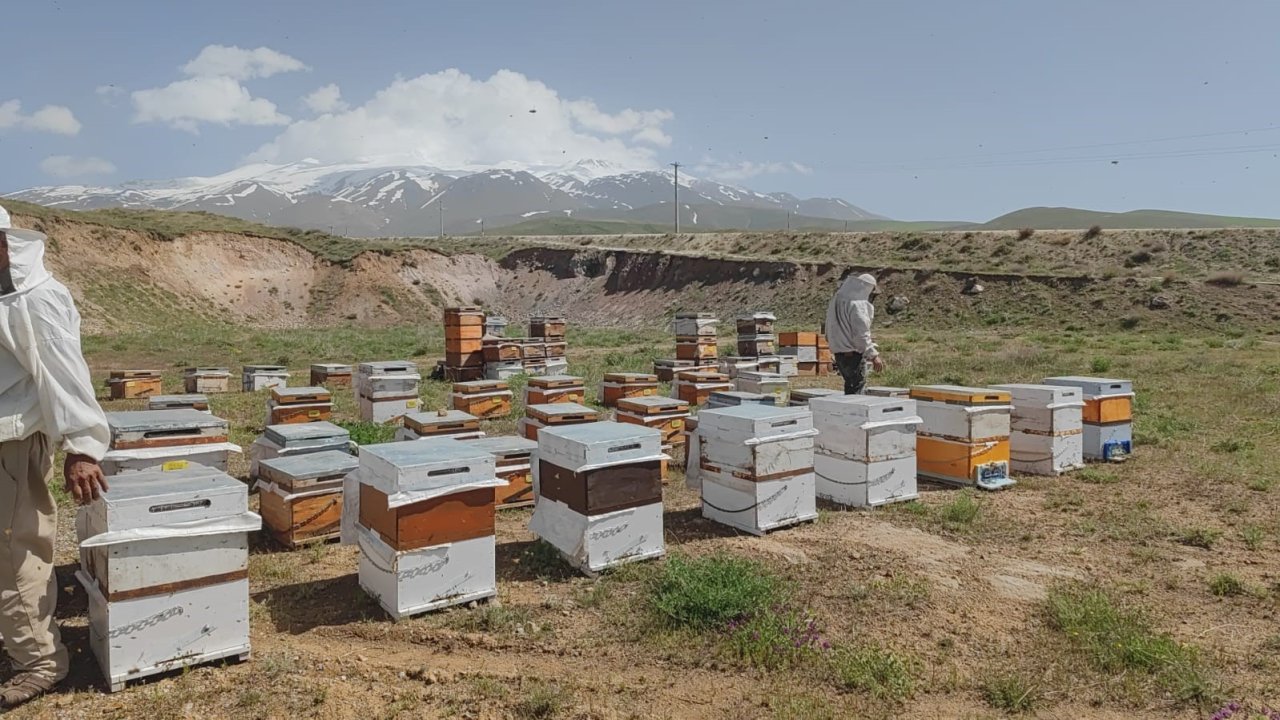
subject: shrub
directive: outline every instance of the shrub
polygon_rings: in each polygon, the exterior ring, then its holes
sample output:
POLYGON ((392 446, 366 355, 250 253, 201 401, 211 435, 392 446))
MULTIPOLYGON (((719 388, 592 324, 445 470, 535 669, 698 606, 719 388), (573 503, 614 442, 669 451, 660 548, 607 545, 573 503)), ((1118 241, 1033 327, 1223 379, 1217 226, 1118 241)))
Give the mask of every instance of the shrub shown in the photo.
POLYGON ((1136 328, 1140 323, 1140 318, 1136 316, 1127 316, 1121 319, 1120 324, 1121 328, 1125 330, 1131 330, 1136 328))
POLYGON ((396 431, 395 426, 369 422, 345 421, 339 421, 335 423, 349 432, 351 440, 360 446, 393 442, 396 431))
POLYGON ((1145 250, 1140 250, 1129 255, 1125 262, 1125 267, 1133 267, 1149 263, 1152 259, 1151 253, 1145 250))
POLYGON ((938 513, 940 518, 949 529, 958 529, 970 526, 977 520, 981 510, 981 506, 970 491, 964 490, 955 499, 939 508, 938 513))
POLYGON ((524 697, 514 708, 516 717, 526 720, 549 720, 559 715, 564 709, 566 702, 563 690, 557 685, 535 680, 532 688, 525 690, 524 697))
POLYGON ((875 698, 900 701, 910 697, 914 688, 911 663, 890 651, 873 645, 859 648, 844 648, 834 651, 831 660, 831 668, 836 684, 845 690, 865 692, 875 698))
POLYGON ((997 709, 1012 713, 1025 713, 1033 711, 1041 700, 1040 689, 1033 683, 1018 675, 1006 674, 989 679, 982 688, 983 694, 988 704, 997 709))
POLYGON ((1095 373, 1106 373, 1112 368, 1112 362, 1110 359, 1103 357, 1095 357, 1091 362, 1091 371, 1095 373))
POLYGON ((1214 544, 1222 536, 1222 531, 1213 529, 1198 527, 1189 528, 1181 532, 1178 537, 1178 542, 1184 545, 1210 550, 1214 544))
POLYGON ((783 594, 782 581, 761 564, 755 561, 723 554, 692 558, 679 555, 672 556, 650 584, 648 591, 649 606, 663 624, 675 628, 685 628, 703 631, 727 627, 730 622, 745 619, 762 612, 781 599, 783 594))
POLYGON ((1086 239, 1091 239, 1100 236, 1104 229, 1099 225, 1096 224, 1089 227, 1084 233, 1083 237, 1086 239))
POLYGON ((1035 234, 1036 230, 1033 228, 1025 227, 1021 228, 1017 231, 1017 236, 1018 240, 1026 240, 1030 238, 1035 234))
POLYGON ((1245 277, 1242 272, 1234 271, 1220 271, 1212 274, 1204 281, 1208 284, 1223 287, 1237 287, 1245 283, 1245 277))
POLYGON ((1224 573, 1212 578, 1209 583, 1209 588, 1213 595, 1220 597, 1225 597, 1242 595, 1245 591, 1245 587, 1242 581, 1238 578, 1230 574, 1224 573))

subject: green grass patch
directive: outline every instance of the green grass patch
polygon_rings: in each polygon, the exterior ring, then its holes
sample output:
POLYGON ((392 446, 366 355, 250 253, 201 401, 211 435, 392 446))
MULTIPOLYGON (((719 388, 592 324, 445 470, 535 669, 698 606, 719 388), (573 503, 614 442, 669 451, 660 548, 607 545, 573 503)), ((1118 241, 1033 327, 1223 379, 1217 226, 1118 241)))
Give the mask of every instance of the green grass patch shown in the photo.
POLYGON ((954 499, 938 508, 937 516, 949 530, 962 530, 972 527, 979 518, 982 510, 981 504, 970 490, 963 490, 954 499))
POLYGON ((1210 593, 1218 597, 1230 597, 1239 596, 1245 594, 1246 590, 1245 584, 1237 577, 1228 573, 1221 573, 1210 579, 1209 584, 1210 593))
POLYGON ((539 680, 534 680, 525 684, 523 689, 524 697, 513 707, 515 716, 521 720, 551 720, 561 715, 569 703, 567 693, 559 685, 539 680))
POLYGON ((1248 550, 1255 551, 1261 549, 1265 540, 1265 531, 1261 527, 1254 525, 1245 525, 1240 532, 1241 538, 1248 550))
POLYGON ((828 663, 835 683, 843 690, 866 693, 876 699, 900 701, 910 698, 914 691, 915 684, 913 662, 889 650, 872 645, 853 648, 841 648, 834 651, 828 663))
POLYGON ((703 631, 726 628, 732 621, 745 619, 759 614, 784 597, 786 588, 782 580, 758 562, 725 554, 717 554, 694 559, 680 554, 671 556, 650 583, 647 592, 649 606, 661 623, 671 628, 703 631))
POLYGON ((1212 549, 1213 545, 1220 539, 1223 534, 1221 530, 1201 527, 1193 527, 1182 530, 1177 537, 1178 542, 1184 545, 1205 549, 1212 549))
POLYGON ((984 682, 982 686, 983 697, 991 707, 1012 714, 1031 713, 1043 700, 1041 689, 1037 684, 1018 674, 997 674, 984 682))
POLYGON ((360 446, 389 443, 394 441, 397 426, 391 425, 360 421, 339 421, 335 423, 349 432, 351 440, 360 446))

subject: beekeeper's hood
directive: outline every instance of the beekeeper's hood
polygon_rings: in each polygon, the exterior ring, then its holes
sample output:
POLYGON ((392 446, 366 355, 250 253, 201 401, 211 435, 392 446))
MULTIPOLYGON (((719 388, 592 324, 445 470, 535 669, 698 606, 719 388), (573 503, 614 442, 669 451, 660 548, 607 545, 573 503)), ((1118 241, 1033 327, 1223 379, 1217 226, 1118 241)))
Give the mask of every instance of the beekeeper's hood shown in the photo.
POLYGON ((837 299, 843 301, 869 301, 877 286, 877 281, 875 277, 869 274, 862 274, 857 276, 851 275, 844 280, 836 295, 837 299))
POLYGON ((22 294, 39 285, 50 277, 44 265, 45 235, 36 231, 13 228, 10 215, 4 208, 0 206, 0 234, 4 235, 5 241, 0 250, 7 254, 7 273, 3 258, 0 258, 0 301, 22 294))

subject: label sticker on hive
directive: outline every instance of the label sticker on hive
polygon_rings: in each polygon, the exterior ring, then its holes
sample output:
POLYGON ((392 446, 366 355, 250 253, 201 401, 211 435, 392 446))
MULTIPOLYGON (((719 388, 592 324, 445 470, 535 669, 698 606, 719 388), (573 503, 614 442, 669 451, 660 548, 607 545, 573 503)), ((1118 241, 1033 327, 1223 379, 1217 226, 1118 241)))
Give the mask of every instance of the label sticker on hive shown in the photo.
POLYGON ((185 460, 172 460, 174 461, 169 461, 162 464, 162 471, 171 471, 184 470, 189 466, 189 462, 185 460))
POLYGON ((974 471, 974 482, 980 488, 990 490, 998 489, 1014 484, 1009 475, 1009 464, 1005 460, 978 465, 974 471))

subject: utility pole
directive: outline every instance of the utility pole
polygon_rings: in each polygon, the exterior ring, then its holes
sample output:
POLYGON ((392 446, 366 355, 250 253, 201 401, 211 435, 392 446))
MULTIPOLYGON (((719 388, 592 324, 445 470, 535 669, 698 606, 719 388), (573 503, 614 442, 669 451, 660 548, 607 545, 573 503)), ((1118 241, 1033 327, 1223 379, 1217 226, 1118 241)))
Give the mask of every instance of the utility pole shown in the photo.
POLYGON ((790 228, 790 224, 791 212, 789 211, 787 212, 786 221, 786 229, 789 230, 790 228))
POLYGON ((681 165, 677 161, 670 164, 673 168, 673 186, 674 208, 674 226, 676 235, 680 233, 679 193, 678 170, 681 165))
POLYGON ((482 239, 485 235, 484 224, 484 219, 480 218, 479 222, 480 226, 480 236, 482 239))
POLYGON ((439 239, 443 239, 444 235, 444 211, 443 202, 439 206, 439 239))
POLYGON ((848 222, 846 219, 844 222, 844 232, 848 233, 848 222))

